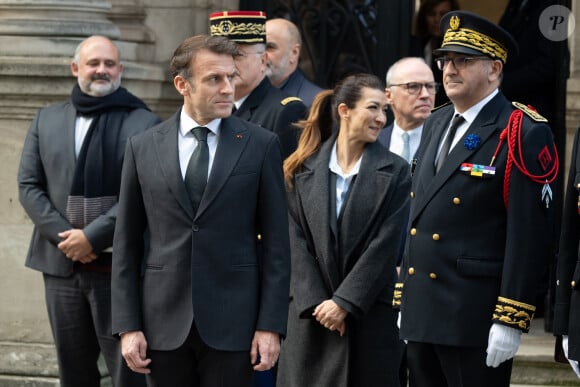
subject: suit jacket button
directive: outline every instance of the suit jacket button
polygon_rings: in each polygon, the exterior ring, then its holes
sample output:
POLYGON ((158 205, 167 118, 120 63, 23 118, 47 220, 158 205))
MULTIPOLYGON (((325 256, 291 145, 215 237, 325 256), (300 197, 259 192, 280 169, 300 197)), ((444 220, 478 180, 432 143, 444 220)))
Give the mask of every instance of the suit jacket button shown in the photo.
POLYGON ((415 236, 417 232, 416 228, 412 228, 410 231, 410 235, 414 236, 414 234, 415 236))
POLYGON ((436 279, 437 277, 438 276, 434 273, 430 273, 429 276, 431 279, 436 279))
POLYGON ((408 274, 410 275, 414 275, 415 271, 413 267, 412 267, 408 269, 408 274))
POLYGON ((195 224, 192 226, 192 230, 195 232, 199 231, 199 226, 195 224))
POLYGON ((462 202, 461 201, 460 198, 456 197, 454 198, 453 199, 453 204, 458 205, 462 202))
POLYGON ((432 235, 432 239, 436 241, 438 241, 440 239, 440 235, 436 233, 432 235))

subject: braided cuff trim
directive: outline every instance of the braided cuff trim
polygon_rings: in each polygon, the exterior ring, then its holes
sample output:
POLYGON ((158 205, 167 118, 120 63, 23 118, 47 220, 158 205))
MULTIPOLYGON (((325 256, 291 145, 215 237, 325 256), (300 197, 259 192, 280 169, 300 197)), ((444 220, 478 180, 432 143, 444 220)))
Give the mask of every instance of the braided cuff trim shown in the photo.
POLYGON ((403 283, 396 283, 393 295, 393 299, 392 303, 393 307, 400 307, 403 288, 403 283))
POLYGON ((493 320, 507 326, 519 329, 526 333, 529 332, 531 320, 533 319, 536 308, 535 306, 502 297, 498 297, 498 301, 495 307, 495 310, 493 314, 493 320))

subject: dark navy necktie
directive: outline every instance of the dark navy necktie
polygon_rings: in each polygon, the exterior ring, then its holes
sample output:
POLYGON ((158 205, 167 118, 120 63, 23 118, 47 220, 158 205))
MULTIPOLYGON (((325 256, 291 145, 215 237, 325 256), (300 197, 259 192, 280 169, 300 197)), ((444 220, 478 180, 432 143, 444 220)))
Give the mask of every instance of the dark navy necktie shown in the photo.
POLYGON ((209 163, 209 150, 207 142, 208 129, 205 127, 197 127, 191 130, 192 133, 197 140, 198 144, 191 157, 188 164, 185 177, 185 184, 188 192, 195 212, 196 212, 202 197, 205 187, 207 183, 209 163))
POLYGON ((456 133, 458 127, 463 123, 464 119, 461 115, 455 115, 451 122, 451 125, 448 131, 448 133, 444 140, 436 165, 436 172, 439 172, 447 157, 450 151, 452 143, 456 133))

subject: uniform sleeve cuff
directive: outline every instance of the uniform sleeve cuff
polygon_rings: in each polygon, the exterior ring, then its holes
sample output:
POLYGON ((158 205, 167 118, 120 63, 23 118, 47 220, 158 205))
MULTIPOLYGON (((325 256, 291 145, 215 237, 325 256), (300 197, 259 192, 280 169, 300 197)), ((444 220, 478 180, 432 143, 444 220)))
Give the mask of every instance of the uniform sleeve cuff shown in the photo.
POLYGON ((499 297, 493 315, 493 321, 510 327, 519 329, 525 333, 529 332, 531 321, 533 319, 536 308, 535 306, 503 297, 499 297))
POLYGON ((392 305, 396 308, 399 308, 401 304, 402 293, 403 289, 403 283, 399 283, 401 282, 395 284, 395 289, 394 289, 392 305))

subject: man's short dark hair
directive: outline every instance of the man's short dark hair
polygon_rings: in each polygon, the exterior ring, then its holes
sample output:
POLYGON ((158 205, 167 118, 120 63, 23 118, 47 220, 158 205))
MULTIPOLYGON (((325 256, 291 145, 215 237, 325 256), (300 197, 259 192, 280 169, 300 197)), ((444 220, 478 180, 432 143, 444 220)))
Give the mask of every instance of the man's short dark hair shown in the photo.
POLYGON ((175 50, 170 62, 169 71, 172 79, 179 75, 187 79, 192 76, 190 64, 200 50, 207 50, 216 54, 230 55, 234 57, 238 55, 238 51, 237 44, 222 36, 195 35, 184 40, 175 50))

